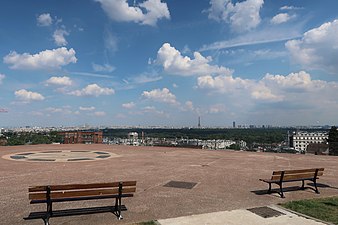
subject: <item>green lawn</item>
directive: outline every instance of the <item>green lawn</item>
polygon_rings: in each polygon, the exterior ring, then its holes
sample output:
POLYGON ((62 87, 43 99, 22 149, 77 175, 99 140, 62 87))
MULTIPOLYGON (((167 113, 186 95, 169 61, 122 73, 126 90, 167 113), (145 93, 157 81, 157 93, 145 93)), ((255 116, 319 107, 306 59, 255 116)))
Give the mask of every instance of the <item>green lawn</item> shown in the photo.
POLYGON ((338 195, 337 197, 314 199, 305 200, 293 201, 286 203, 280 205, 286 208, 312 217, 315 218, 338 225, 338 195))

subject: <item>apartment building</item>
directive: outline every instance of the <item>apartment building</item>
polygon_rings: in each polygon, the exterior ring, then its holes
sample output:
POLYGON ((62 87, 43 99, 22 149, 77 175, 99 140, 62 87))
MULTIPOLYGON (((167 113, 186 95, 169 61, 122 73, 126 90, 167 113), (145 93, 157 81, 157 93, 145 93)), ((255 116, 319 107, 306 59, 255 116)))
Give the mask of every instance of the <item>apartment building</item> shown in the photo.
POLYGON ((327 142, 328 137, 328 133, 326 132, 312 132, 302 131, 293 132, 290 139, 291 139, 290 146, 290 147, 294 147, 295 150, 302 152, 306 152, 309 144, 322 144, 327 142))

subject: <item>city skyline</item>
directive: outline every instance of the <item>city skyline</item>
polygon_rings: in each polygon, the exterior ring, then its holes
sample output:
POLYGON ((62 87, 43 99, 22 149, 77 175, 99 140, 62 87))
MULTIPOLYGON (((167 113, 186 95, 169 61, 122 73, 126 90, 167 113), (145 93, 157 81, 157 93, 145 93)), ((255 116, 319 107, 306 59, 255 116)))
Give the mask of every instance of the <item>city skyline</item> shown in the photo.
POLYGON ((274 126, 338 125, 338 20, 336 10, 338 2, 331 0, 309 2, 304 0, 296 1, 249 0, 239 1, 230 0, 176 1, 152 0, 128 1, 124 0, 42 1, 5 0, 0 3, 0 127, 38 126, 44 127, 57 126, 77 126, 81 124, 96 126, 156 126, 195 127, 199 124, 203 127, 232 127, 235 120, 237 124, 269 124, 274 126))

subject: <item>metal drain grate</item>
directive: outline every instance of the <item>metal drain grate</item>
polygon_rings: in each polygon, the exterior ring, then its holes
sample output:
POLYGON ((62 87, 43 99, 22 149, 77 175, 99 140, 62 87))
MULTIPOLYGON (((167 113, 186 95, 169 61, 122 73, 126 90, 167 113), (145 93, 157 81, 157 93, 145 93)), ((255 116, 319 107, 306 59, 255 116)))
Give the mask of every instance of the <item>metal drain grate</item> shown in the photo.
POLYGON ((171 181, 169 182, 163 186, 166 187, 180 188, 184 189, 190 189, 194 188, 194 186, 198 183, 191 182, 175 181, 171 181))
POLYGON ((255 208, 247 209, 249 211, 264 218, 277 217, 282 215, 286 215, 285 214, 281 212, 268 207, 259 207, 255 208))

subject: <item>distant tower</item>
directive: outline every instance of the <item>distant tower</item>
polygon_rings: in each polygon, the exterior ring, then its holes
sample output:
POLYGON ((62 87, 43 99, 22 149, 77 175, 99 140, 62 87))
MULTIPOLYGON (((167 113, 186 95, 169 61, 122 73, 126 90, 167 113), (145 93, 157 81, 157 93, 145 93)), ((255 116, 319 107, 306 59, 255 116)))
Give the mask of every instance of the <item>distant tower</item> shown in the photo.
POLYGON ((202 127, 201 126, 200 119, 200 115, 198 118, 198 128, 202 127))
POLYGON ((236 124, 234 120, 233 123, 233 128, 236 128, 236 124))

